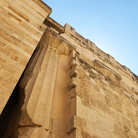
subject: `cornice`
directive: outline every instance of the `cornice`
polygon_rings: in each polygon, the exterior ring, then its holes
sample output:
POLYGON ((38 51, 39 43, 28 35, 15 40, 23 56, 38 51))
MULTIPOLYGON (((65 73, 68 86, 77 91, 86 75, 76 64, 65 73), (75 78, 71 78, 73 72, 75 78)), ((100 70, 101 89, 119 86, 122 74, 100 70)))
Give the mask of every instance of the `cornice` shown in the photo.
POLYGON ((48 17, 47 17, 44 22, 44 24, 48 26, 48 27, 52 27, 53 28, 57 31, 60 33, 58 34, 64 33, 64 27, 54 20, 52 18, 48 17))

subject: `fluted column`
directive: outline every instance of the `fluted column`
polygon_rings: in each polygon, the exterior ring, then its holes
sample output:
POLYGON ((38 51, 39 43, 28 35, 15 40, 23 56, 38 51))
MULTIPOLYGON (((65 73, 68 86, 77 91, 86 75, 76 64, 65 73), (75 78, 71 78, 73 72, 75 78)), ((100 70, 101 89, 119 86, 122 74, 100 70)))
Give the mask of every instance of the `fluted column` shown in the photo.
MULTIPOLYGON (((38 75, 34 78, 36 78, 34 83, 34 80, 30 79, 28 83, 31 84, 33 84, 33 87, 29 98, 29 95, 26 95, 25 99, 25 103, 22 108, 22 114, 20 122, 20 127, 25 126, 42 126, 44 129, 49 130, 50 126, 49 127, 51 114, 52 105, 52 101, 54 93, 55 80, 56 76, 58 61, 58 55, 55 50, 51 49, 52 48, 47 48, 46 54, 44 51, 46 50, 42 49, 44 50, 40 53, 42 54, 39 58, 36 65, 35 65, 34 69, 35 71, 35 67, 38 71, 37 65, 40 64, 39 62, 42 58, 43 55, 43 60, 41 65, 39 66, 39 70, 38 75)), ((26 91, 31 89, 30 88, 30 86, 26 85, 25 89, 25 93, 28 94, 30 94, 26 91), (29 89, 26 88, 28 88, 29 86, 29 89)), ((33 75, 36 75, 32 73, 32 78, 33 78, 33 75)))

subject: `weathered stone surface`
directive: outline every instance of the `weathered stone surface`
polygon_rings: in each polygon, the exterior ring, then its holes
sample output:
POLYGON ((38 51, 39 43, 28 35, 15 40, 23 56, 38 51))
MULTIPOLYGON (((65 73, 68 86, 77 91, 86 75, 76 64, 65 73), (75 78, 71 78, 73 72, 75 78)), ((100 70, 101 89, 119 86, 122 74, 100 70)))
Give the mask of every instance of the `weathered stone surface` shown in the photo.
POLYGON ((1 0, 0 5, 0 79, 0 101, 3 101, 0 105, 0 115, 1 113, 17 83, 23 71, 34 51, 43 33, 46 28, 46 26, 43 22, 47 16, 51 13, 51 8, 45 4, 41 1, 37 0, 12 0, 14 1, 8 0, 1 0))
POLYGON ((51 12, 51 8, 45 4, 40 0, 19 0, 14 0, 14 4, 11 0, 2 0, 0 4, 0 25, 1 23, 0 32, 0 103, 0 137, 12 137, 35 138, 39 137, 44 138, 128 138, 138 138, 138 77, 132 73, 129 69, 117 62, 113 57, 99 49, 94 43, 77 33, 74 28, 73 28, 67 24, 63 27, 51 18, 47 17, 51 12), (14 88, 17 83, 16 89, 14 88))

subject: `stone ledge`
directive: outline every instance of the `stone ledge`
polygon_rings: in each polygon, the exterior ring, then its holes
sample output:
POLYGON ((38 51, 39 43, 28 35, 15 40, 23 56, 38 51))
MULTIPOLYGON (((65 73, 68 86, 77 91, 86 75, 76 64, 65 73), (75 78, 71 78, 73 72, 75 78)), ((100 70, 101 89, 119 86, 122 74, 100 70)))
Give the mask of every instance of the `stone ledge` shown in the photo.
MULTIPOLYGON (((114 70, 110 69, 110 68, 99 61, 98 60, 94 60, 94 62, 93 62, 95 67, 100 69, 101 72, 104 73, 101 69, 102 69, 102 68, 107 70, 109 72, 115 76, 116 80, 120 81, 122 79, 121 75, 115 72, 114 70)), ((107 74, 105 74, 105 75, 106 75, 107 74)))
POLYGON ((47 17, 44 22, 44 24, 55 29, 56 30, 60 33, 64 33, 64 27, 51 18, 49 17, 47 17))

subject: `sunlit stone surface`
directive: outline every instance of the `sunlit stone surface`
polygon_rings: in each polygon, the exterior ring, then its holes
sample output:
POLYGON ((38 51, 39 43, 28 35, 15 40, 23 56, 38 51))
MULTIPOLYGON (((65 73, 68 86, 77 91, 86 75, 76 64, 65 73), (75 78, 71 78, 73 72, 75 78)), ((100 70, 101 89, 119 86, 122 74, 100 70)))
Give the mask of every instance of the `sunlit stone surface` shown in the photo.
POLYGON ((0 3, 0 137, 5 138, 9 137, 14 138, 94 138, 138 138, 138 77, 130 71, 127 67, 123 66, 110 55, 105 53, 97 47, 94 43, 77 33, 74 28, 67 24, 64 27, 49 17, 51 12, 51 8, 40 0, 2 0, 0 3))

